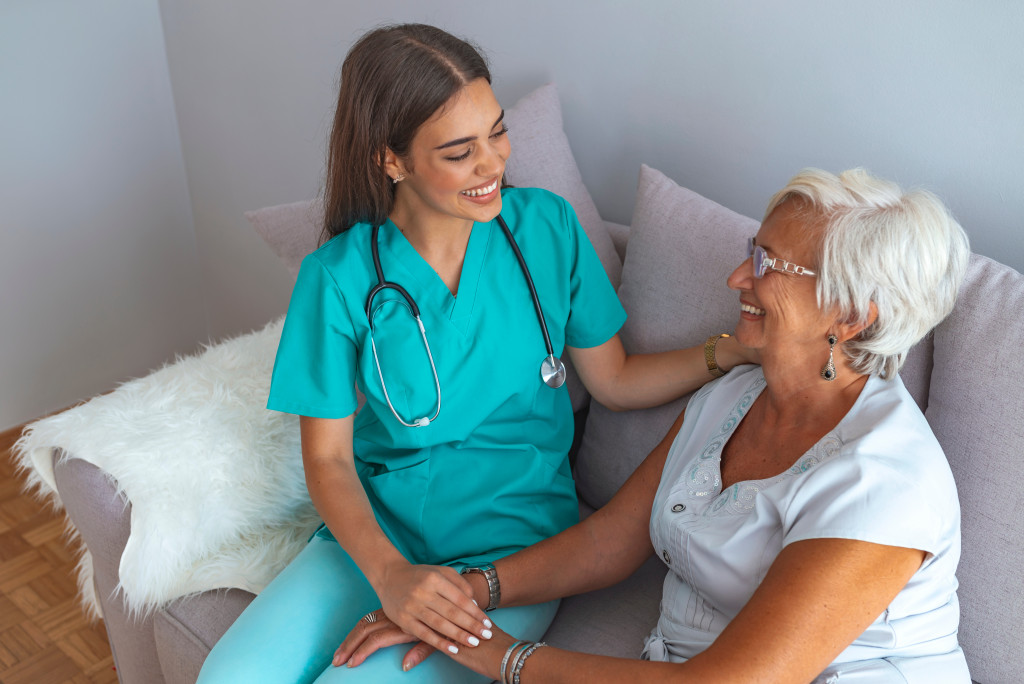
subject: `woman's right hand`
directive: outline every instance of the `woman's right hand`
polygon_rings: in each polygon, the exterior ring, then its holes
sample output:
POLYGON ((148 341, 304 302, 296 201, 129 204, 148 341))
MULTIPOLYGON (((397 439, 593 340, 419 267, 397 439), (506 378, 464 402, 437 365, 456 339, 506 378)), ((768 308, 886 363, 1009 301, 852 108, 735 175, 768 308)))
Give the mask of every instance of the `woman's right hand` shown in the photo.
POLYGON ((747 364, 756 364, 760 365, 761 361, 760 351, 740 344, 733 334, 727 338, 723 338, 718 341, 715 351, 716 361, 723 370, 727 371, 738 365, 747 364))
POLYGON ((482 638, 490 638, 492 624, 473 599, 473 588, 466 578, 450 567, 410 564, 405 561, 389 565, 381 576, 380 587, 376 587, 385 615, 407 634, 443 652, 453 653, 463 646, 477 646, 482 638))

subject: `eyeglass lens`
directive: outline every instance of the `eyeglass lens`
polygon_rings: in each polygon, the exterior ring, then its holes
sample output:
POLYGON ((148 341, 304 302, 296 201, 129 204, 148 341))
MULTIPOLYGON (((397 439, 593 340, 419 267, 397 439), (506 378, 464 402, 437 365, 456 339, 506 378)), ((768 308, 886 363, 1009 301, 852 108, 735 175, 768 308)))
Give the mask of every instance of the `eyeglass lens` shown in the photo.
POLYGON ((766 270, 766 262, 765 264, 766 251, 762 248, 756 245, 752 237, 748 239, 748 257, 752 258, 753 274, 755 278, 762 278, 766 270))

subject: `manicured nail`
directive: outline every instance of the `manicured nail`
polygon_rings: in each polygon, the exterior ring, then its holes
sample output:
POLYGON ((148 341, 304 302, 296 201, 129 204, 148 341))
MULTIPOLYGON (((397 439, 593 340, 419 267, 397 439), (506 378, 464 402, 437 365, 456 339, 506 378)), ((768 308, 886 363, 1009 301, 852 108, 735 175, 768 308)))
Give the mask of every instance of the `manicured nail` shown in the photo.
POLYGON ((479 606, 479 604, 474 600, 476 599, 471 599, 474 604, 474 605, 479 606))
POLYGON ((408 672, 411 668, 412 666, 409 662, 404 662, 402 667, 404 672, 408 672))
POLYGON ((491 631, 486 629, 482 631, 481 635, 486 639, 491 639, 493 635, 491 631))
POLYGON ((472 646, 478 646, 480 642, 478 638, 474 636, 470 636, 468 639, 468 643, 472 646))
POLYGON ((493 624, 489 619, 485 618, 483 621, 484 626, 489 629, 493 626, 493 624))
POLYGON ((456 654, 460 651, 457 647, 453 645, 449 645, 447 648, 448 651, 453 654, 456 654))

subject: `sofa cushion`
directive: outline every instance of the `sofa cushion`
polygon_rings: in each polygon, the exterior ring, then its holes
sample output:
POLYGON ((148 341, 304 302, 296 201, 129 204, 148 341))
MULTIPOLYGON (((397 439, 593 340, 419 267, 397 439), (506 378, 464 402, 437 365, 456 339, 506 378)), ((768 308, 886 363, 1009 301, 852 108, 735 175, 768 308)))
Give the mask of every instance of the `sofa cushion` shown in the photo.
MULTIPOLYGON (((758 230, 758 221, 739 215, 675 183, 655 169, 642 166, 619 295, 629 316, 621 334, 626 349, 631 353, 646 353, 702 344, 709 334, 733 330, 738 316, 737 295, 726 286, 726 278, 744 258, 745 240, 758 230)), ((604 504, 664 435, 686 403, 686 398, 652 409, 615 413, 594 401, 591 406, 577 464, 576 478, 582 498, 596 508, 604 504)))
POLYGON ((959 638, 971 668, 972 677, 981 682, 1019 681, 1024 670, 1024 651, 1020 642, 1024 629, 1024 572, 1021 560, 1024 556, 1024 460, 1021 456, 1024 443, 1024 423, 1021 419, 1019 340, 1024 339, 1024 318, 1017 314, 1024 309, 1024 274, 982 256, 973 255, 959 299, 951 315, 934 330, 934 365, 926 415, 949 460, 958 487, 962 522, 962 554, 958 574, 962 617, 959 638))
POLYGON ((666 573, 665 564, 653 554, 644 564, 628 578, 613 586, 563 599, 553 622, 544 635, 544 641, 556 647, 580 652, 632 659, 639 658, 646 638, 659 621, 662 587, 666 573))

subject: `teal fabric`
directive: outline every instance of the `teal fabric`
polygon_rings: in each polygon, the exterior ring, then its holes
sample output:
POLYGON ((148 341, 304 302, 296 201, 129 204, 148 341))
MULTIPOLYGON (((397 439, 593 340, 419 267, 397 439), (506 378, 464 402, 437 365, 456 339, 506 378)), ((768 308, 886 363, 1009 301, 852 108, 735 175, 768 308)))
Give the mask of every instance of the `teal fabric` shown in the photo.
MULTIPOLYGON (((575 490, 566 456, 574 430, 567 388, 552 389, 541 382, 538 369, 546 351, 526 281, 509 244, 496 222, 473 225, 456 298, 390 220, 379 230, 380 257, 385 277, 407 289, 419 307, 441 384, 441 412, 428 427, 403 427, 386 404, 370 346, 370 326, 364 309, 368 293, 377 282, 370 251, 371 226, 359 223, 305 258, 295 286, 274 369, 268 408, 313 417, 341 418, 356 409, 356 384, 368 399, 355 418, 354 451, 358 472, 382 529, 412 563, 475 563, 498 558, 559 532, 578 520, 575 490)), ((595 253, 570 206, 556 195, 540 189, 505 189, 502 214, 519 245, 534 280, 556 355, 561 355, 565 346, 590 347, 604 343, 622 327, 626 315, 595 253)), ((437 395, 429 361, 416 325, 401 297, 389 289, 374 299, 374 338, 391 401, 404 420, 433 415, 437 395)))
MULTIPOLYGON (((380 607, 380 603, 360 570, 338 544, 324 539, 314 538, 292 563, 256 598, 212 649, 204 664, 198 680, 198 684, 220 684, 242 682, 249 684, 324 684, 338 682, 384 682, 466 684, 480 684, 490 681, 441 654, 434 654, 407 673, 402 671, 400 662, 412 644, 403 644, 383 649, 355 668, 332 666, 333 653, 362 616, 380 607)), ((533 606, 499 609, 489 614, 495 623, 520 638, 539 640, 553 619, 559 602, 554 601, 533 606)))

